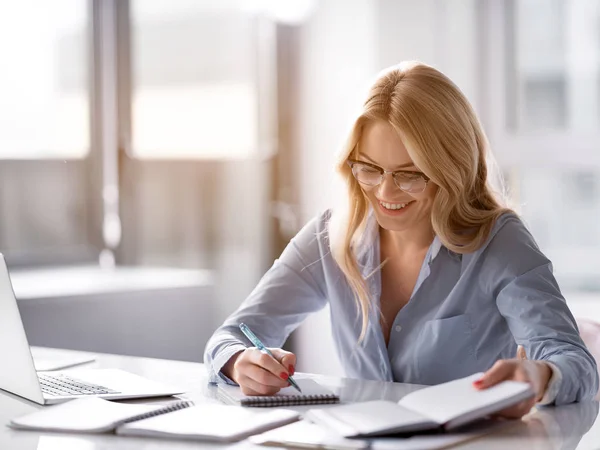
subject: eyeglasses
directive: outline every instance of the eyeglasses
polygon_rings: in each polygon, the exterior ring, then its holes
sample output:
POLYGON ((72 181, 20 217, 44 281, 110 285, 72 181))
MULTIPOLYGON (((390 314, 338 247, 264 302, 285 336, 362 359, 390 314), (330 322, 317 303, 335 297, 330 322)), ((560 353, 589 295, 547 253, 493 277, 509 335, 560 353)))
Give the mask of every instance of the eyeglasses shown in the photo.
POLYGON ((396 171, 388 171, 376 165, 367 162, 348 159, 347 163, 350 167, 355 178, 360 183, 372 187, 380 185, 384 178, 385 174, 391 174, 396 186, 403 191, 414 194, 422 193, 425 189, 430 179, 421 172, 407 171, 400 170, 396 171))

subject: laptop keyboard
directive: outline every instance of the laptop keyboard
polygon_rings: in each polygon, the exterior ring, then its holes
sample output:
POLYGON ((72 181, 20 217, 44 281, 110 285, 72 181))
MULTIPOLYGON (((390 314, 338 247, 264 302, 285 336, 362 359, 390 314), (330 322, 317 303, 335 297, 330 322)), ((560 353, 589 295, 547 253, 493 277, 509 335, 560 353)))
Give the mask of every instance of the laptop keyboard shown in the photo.
POLYGON ((120 392, 101 386, 82 381, 63 374, 47 374, 38 373, 38 376, 41 387, 43 393, 50 396, 92 395, 105 394, 118 394, 120 392))

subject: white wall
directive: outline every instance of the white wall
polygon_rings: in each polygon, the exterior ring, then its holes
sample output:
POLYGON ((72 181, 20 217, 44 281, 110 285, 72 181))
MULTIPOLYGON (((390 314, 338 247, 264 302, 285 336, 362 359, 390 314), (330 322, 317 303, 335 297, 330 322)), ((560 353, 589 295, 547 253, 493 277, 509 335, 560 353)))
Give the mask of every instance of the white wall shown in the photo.
MULTIPOLYGON (((299 131, 300 141, 301 218, 304 223, 319 212, 331 206, 333 198, 331 181, 335 156, 345 141, 352 119, 360 108, 368 84, 379 70, 404 60, 416 59, 441 68, 448 67, 450 75, 469 96, 474 96, 478 89, 473 85, 474 75, 474 0, 450 0, 446 3, 433 0, 422 0, 418 2, 410 0, 325 0, 320 2, 316 12, 303 27, 301 42, 301 103, 299 131), (446 51, 456 49, 456 58, 446 51)), ((298 370, 337 375, 343 374, 331 340, 328 310, 310 317, 295 334, 295 350, 298 356, 298 370)))
MULTIPOLYGON (((358 92, 364 89, 375 68, 375 16, 375 3, 369 0, 329 0, 321 2, 315 13, 303 27, 301 39, 300 114, 299 133, 301 194, 300 192, 301 219, 303 223, 319 212, 329 207, 332 202, 332 187, 331 182, 335 158, 344 141, 344 137, 359 102, 358 92)), ((298 356, 297 370, 339 375, 343 374, 333 348, 327 310, 308 319, 295 334, 295 350, 298 356)))
POLYGON ((303 28, 301 38, 300 115, 300 165, 302 185, 301 192, 301 216, 305 222, 317 212, 331 205, 331 191, 330 180, 336 153, 340 149, 347 129, 361 97, 356 93, 364 88, 375 70, 374 39, 374 2, 367 0, 346 1, 342 0, 328 0, 319 3, 319 8, 303 28))

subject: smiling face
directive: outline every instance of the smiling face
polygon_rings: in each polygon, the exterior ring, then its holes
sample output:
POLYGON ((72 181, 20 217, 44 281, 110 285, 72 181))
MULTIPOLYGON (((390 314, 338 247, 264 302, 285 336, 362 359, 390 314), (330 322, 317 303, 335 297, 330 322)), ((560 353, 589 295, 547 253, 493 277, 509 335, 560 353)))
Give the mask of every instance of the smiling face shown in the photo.
MULTIPOLYGON (((420 193, 409 193, 402 190, 397 186, 391 174, 384 174, 383 181, 377 186, 371 186, 360 183, 362 189, 372 206, 379 224, 383 229, 391 231, 404 231, 417 228, 431 223, 431 211, 437 187, 433 182, 429 181, 424 191, 420 193)), ((383 121, 375 121, 365 125, 360 139, 359 150, 356 160, 376 165, 387 171, 397 171, 420 172, 411 159, 405 146, 395 130, 387 123, 383 121)))

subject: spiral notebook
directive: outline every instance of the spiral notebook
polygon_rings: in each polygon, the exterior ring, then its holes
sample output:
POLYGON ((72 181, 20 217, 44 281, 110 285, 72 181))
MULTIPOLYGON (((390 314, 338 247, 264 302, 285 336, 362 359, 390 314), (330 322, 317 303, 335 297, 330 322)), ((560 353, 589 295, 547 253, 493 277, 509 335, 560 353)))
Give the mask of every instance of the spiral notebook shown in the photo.
POLYGON ((91 397, 72 401, 35 412, 11 421, 8 425, 14 429, 61 432, 96 433, 114 432, 120 435, 223 442, 233 442, 299 420, 300 414, 293 410, 278 409, 258 411, 245 408, 210 403, 195 405, 187 401, 181 401, 165 405, 131 404, 117 403, 98 398, 91 397))
POLYGON ((300 393, 291 386, 281 389, 278 393, 272 396, 248 396, 242 393, 241 388, 237 386, 222 384, 218 384, 218 394, 223 401, 243 406, 260 407, 269 407, 298 405, 321 404, 337 403, 341 400, 338 395, 311 379, 301 379, 295 378, 303 393, 300 393))
POLYGON ((157 405, 147 404, 130 404, 113 402, 96 397, 88 397, 70 401, 59 405, 48 407, 27 415, 12 420, 9 424, 10 428, 46 431, 92 433, 101 433, 112 431, 125 424, 168 413, 193 406, 192 402, 183 400, 170 403, 157 405))

